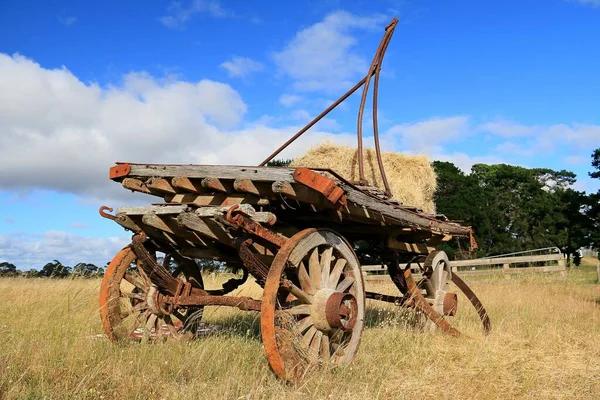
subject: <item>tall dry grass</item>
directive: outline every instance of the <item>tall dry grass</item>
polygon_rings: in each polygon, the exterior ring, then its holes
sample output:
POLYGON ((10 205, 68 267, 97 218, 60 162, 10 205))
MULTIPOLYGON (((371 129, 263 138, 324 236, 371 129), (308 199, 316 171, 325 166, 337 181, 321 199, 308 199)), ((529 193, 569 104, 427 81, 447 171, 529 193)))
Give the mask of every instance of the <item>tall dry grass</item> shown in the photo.
MULTIPOLYGON (((97 304, 98 280, 70 280, 0 279, 0 397, 8 399, 35 398, 129 399, 164 398, 258 399, 267 398, 305 399, 420 398, 566 398, 597 398, 600 393, 600 288, 595 282, 595 273, 591 269, 571 272, 566 279, 555 275, 475 280, 472 285, 488 309, 495 329, 489 337, 482 337, 474 312, 467 308, 463 297, 455 324, 472 338, 455 339, 436 333, 419 333, 411 327, 409 314, 400 312, 393 306, 369 301, 367 326, 357 357, 350 366, 337 370, 312 373, 301 387, 291 387, 275 379, 267 366, 258 332, 258 315, 224 308, 207 308, 206 321, 225 326, 221 333, 194 341, 144 345, 135 343, 113 344, 104 338, 92 338, 101 331, 97 304)), ((241 288, 244 295, 260 295, 260 289, 252 282, 241 288)), ((392 284, 382 283, 367 288, 393 293, 392 284)))

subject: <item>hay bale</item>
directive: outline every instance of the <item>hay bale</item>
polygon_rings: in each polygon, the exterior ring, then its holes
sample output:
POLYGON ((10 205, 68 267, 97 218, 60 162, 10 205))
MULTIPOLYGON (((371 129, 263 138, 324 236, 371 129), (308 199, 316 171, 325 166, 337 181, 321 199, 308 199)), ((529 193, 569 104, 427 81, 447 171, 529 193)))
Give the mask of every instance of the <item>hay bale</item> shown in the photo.
MULTIPOLYGON (((383 152, 382 157, 387 178, 394 198, 403 204, 417 207, 428 213, 435 213, 435 206, 433 198, 437 185, 435 172, 427 156, 423 155, 411 155, 399 153, 383 152)), ((337 145, 329 141, 325 141, 311 148, 303 155, 293 160, 290 166, 295 167, 329 168, 335 171, 349 181, 358 181, 358 174, 357 149, 346 146, 337 145)), ((383 190, 384 188, 379 170, 375 150, 367 147, 364 151, 364 161, 365 177, 371 185, 383 190)))

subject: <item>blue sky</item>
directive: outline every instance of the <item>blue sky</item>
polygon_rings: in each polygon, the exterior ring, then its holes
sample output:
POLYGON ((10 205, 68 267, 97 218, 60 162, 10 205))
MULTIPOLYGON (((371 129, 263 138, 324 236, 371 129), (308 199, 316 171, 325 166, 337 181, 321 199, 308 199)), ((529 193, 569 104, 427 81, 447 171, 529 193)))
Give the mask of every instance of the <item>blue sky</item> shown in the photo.
MULTIPOLYGON (((71 266, 80 260, 104 265, 127 240, 129 234, 97 215, 99 205, 144 204, 155 200, 132 195, 107 179, 107 171, 114 161, 250 164, 259 162, 283 141, 364 75, 386 24, 396 15, 400 20, 383 65, 379 105, 382 137, 386 150, 428 154, 433 159, 451 160, 467 172, 474 162, 503 162, 526 166, 573 170, 578 176, 578 190, 597 191, 600 185, 587 178, 593 149, 600 147, 600 43, 600 0, 457 1, 287 1, 283 2, 184 0, 178 2, 166 1, 87 2, 75 1, 3 1, 0 7, 0 261, 9 260, 24 269, 39 268, 55 257, 71 266)), ((286 154, 293 157, 324 138, 351 145, 355 144, 357 95, 319 124, 286 154)))

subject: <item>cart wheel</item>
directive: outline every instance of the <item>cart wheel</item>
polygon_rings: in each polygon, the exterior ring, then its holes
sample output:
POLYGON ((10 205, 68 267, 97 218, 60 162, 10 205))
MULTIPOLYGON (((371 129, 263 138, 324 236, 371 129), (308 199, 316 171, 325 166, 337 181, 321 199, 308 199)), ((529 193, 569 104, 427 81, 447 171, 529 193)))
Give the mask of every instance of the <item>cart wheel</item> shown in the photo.
MULTIPOLYGON (((179 308, 168 312, 152 305, 157 303, 153 300, 158 291, 141 267, 141 262, 128 245, 118 253, 108 266, 101 284, 99 304, 100 304, 100 314, 104 330, 109 339, 116 341, 124 340, 161 341, 169 337, 178 338, 185 334, 192 335, 196 333, 202 316, 203 307, 191 308, 179 308)), ((203 288, 203 283, 201 275, 193 261, 183 260, 172 274, 182 280, 189 281, 194 287, 203 288), (195 265, 187 265, 188 262, 195 265)), ((167 253, 164 260, 165 265, 169 265, 171 257, 167 253)))
MULTIPOLYGON (((491 329, 491 324, 489 318, 485 309, 479 300, 465 282, 460 279, 457 274, 452 274, 449 260, 445 252, 441 251, 433 251, 427 257, 424 263, 425 271, 425 278, 419 286, 426 291, 425 298, 436 313, 443 317, 446 321, 451 322, 452 317, 456 314, 458 303, 457 294, 449 291, 449 283, 452 282, 464 293, 476 310, 482 322, 485 333, 489 333, 491 329)), ((434 330, 437 324, 428 317, 424 327, 428 330, 434 330)))
MULTIPOLYGON (((426 274, 421 286, 425 291, 425 297, 432 307, 439 315, 443 315, 448 322, 455 315, 457 304, 457 295, 448 291, 448 285, 451 274, 449 260, 445 252, 441 251, 435 251, 430 253, 424 262, 426 274)), ((430 319, 426 319, 425 326, 425 330, 435 330, 436 324, 430 319)))
POLYGON ((365 295, 362 275, 359 262, 350 245, 334 231, 323 229, 306 229, 291 237, 278 252, 270 268, 265 285, 261 311, 261 335, 270 366, 279 377, 290 382, 298 382, 310 368, 323 364, 335 366, 350 363, 357 350, 364 324, 365 306, 365 295))

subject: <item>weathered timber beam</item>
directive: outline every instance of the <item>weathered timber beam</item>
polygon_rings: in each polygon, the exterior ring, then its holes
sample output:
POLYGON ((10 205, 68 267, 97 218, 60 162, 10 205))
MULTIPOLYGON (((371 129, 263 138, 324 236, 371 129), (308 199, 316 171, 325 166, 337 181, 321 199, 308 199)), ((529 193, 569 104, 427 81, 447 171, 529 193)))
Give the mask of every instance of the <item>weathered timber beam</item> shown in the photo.
POLYGON ((136 215, 142 215, 152 213, 159 215, 166 214, 178 214, 187 210, 189 206, 185 205, 169 205, 167 206, 152 206, 130 207, 121 207, 117 209, 117 214, 136 215))
POLYGON ((117 211, 114 221, 126 229, 136 233, 141 231, 141 228, 130 218, 124 213, 118 213, 117 211))
POLYGON ((226 193, 229 191, 228 190, 224 184, 220 179, 211 177, 206 178, 202 179, 201 183, 202 187, 207 188, 205 189, 221 192, 226 193))
MULTIPOLYGON (((258 212, 249 204, 240 204, 237 210, 249 216, 253 220, 260 223, 267 223, 272 225, 276 222, 276 218, 275 214, 268 212, 258 212)), ((233 206, 219 206, 215 207, 202 207, 195 210, 195 214, 202 218, 209 217, 213 217, 216 215, 223 215, 233 206)))
POLYGON ((172 203, 191 204, 202 207, 205 206, 230 206, 236 204, 248 204, 261 205, 265 206, 270 204, 269 200, 264 198, 260 198, 250 194, 246 195, 236 194, 214 193, 215 194, 186 194, 166 195, 164 198, 167 203, 172 203))
POLYGON ((174 188, 192 193, 201 193, 206 191, 204 187, 202 187, 201 182, 195 181, 197 180, 192 181, 187 177, 182 176, 178 176, 171 179, 171 184, 174 188))
POLYGON ((393 250, 397 250, 410 253, 424 254, 428 254, 436 249, 434 248, 436 247, 428 246, 422 243, 413 243, 403 242, 396 239, 392 237, 389 237, 386 244, 388 248, 393 250))
POLYGON ((122 182, 122 186, 127 189, 148 194, 154 194, 141 180, 132 178, 125 178, 122 182))
POLYGON ((192 212, 186 212, 178 215, 177 218, 177 222, 182 226, 193 230, 202 236, 222 243, 233 247, 233 237, 227 232, 225 228, 213 220, 207 218, 205 219, 201 218, 192 212))
POLYGON ((177 192, 174 187, 170 183, 170 182, 163 178, 152 178, 146 182, 146 187, 152 190, 157 191, 163 193, 175 194, 177 192))
MULTIPOLYGON (((121 180, 124 176, 133 177, 173 177, 184 176, 191 179, 213 177, 219 179, 250 179, 254 181, 283 181, 294 182, 292 175, 294 169, 290 168, 272 167, 254 167, 238 166, 216 165, 185 165, 163 164, 136 164, 128 163, 129 169, 126 173, 114 177, 115 180, 121 180)), ((119 164, 122 166, 126 164, 119 164)))
POLYGON ((348 200, 354 203, 359 204, 371 210, 377 211, 384 216, 390 217, 400 221, 405 225, 417 227, 434 232, 439 233, 468 236, 470 230, 466 227, 429 218, 404 209, 400 206, 396 207, 392 205, 384 203, 358 190, 343 182, 339 182, 338 185, 343 188, 346 193, 348 200))
POLYGON ((173 234, 175 233, 165 222, 161 217, 153 213, 149 213, 142 216, 142 222, 147 225, 151 226, 157 229, 173 234))

